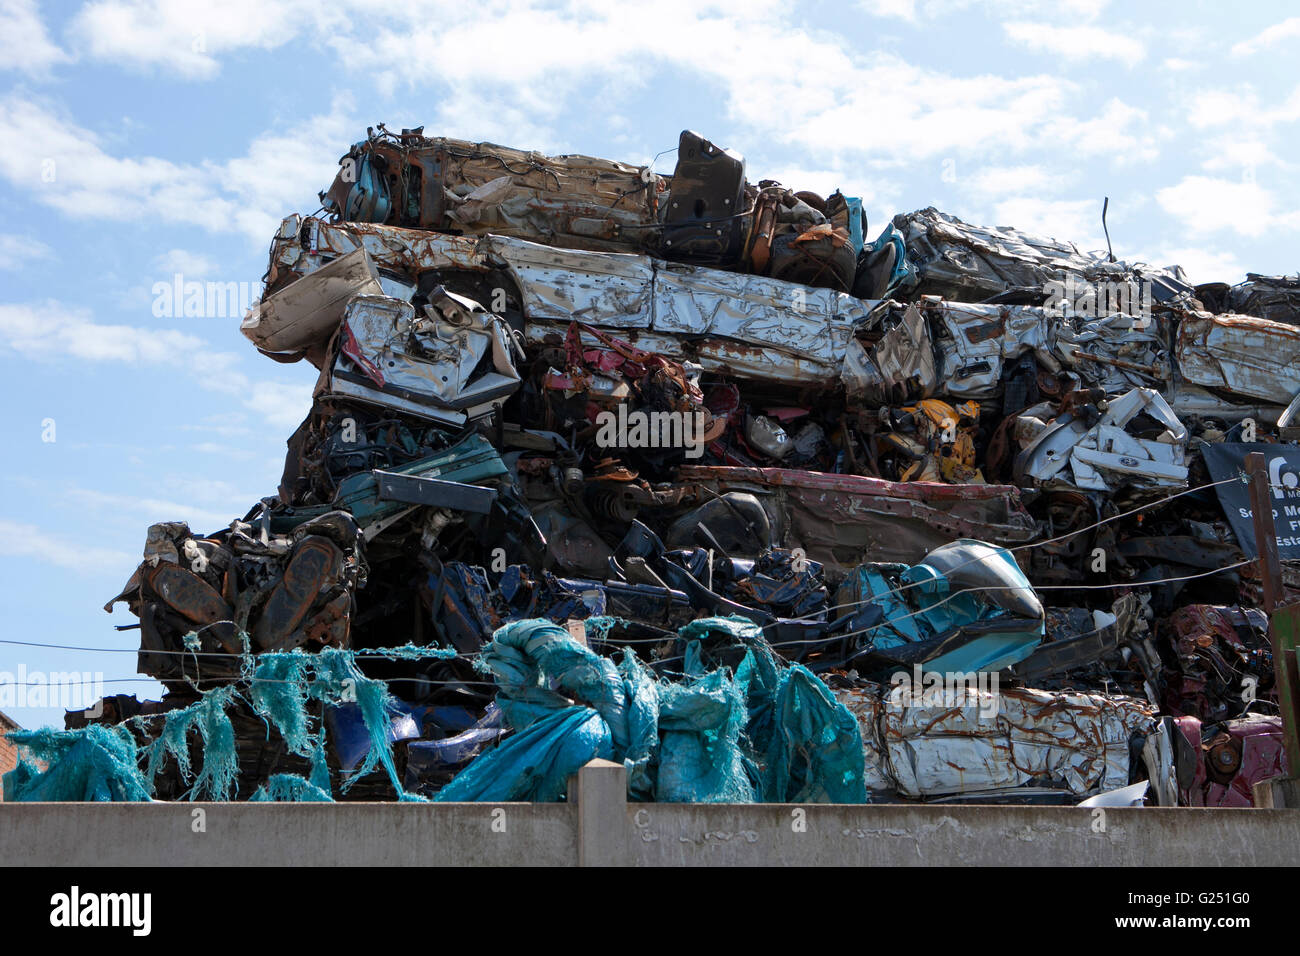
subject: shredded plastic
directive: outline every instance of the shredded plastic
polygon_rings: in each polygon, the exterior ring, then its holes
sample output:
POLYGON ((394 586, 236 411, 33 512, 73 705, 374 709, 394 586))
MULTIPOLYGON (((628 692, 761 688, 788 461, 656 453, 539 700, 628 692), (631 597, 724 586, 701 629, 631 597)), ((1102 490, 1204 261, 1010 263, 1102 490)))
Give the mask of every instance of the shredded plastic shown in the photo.
MULTIPOLYGON (((497 701, 512 735, 477 757, 435 796, 436 801, 562 800, 570 777, 594 757, 621 761, 627 769, 630 799, 672 802, 864 802, 864 755, 857 721, 813 673, 776 657, 754 624, 741 618, 706 618, 682 627, 684 670, 675 680, 658 677, 627 648, 618 664, 576 641, 563 627, 541 618, 514 622, 499 628, 481 654, 481 665, 498 683, 497 701), (716 660, 724 652, 740 661, 734 668, 716 660)), ((232 800, 238 792, 239 763, 229 708, 243 700, 281 735, 289 752, 311 760, 309 775, 275 774, 250 797, 257 801, 324 801, 335 799, 325 755, 325 722, 310 717, 308 704, 356 705, 371 743, 363 760, 337 784, 339 794, 381 767, 401 800, 424 800, 403 788, 388 736, 389 723, 400 706, 383 681, 369 678, 357 667, 355 651, 327 647, 316 654, 295 650, 243 656, 242 682, 205 691, 193 704, 161 715, 162 724, 152 736, 142 716, 113 728, 95 724, 80 730, 19 732, 10 736, 47 770, 27 758, 5 778, 6 795, 13 800, 149 800, 166 760, 174 760, 191 799, 232 800)), ((454 656, 454 651, 408 646, 365 653, 395 659, 454 656)))
POLYGON ((160 735, 146 750, 148 761, 146 775, 152 793, 152 782, 167 755, 174 757, 183 779, 194 779, 188 795, 192 801, 203 798, 219 801, 229 800, 237 786, 238 764, 233 727, 226 710, 235 697, 235 688, 229 685, 208 691, 196 703, 167 713, 160 735), (197 727, 203 746, 202 766, 196 777, 191 767, 189 739, 191 730, 197 727))
POLYGON ((555 801, 564 795, 568 777, 595 756, 622 761, 628 772, 628 792, 631 799, 670 802, 752 802, 756 801, 865 802, 862 738, 855 718, 809 670, 780 661, 752 622, 740 618, 707 618, 690 623, 678 632, 686 644, 684 677, 675 681, 657 678, 626 648, 618 666, 576 641, 560 626, 542 619, 513 622, 497 630, 481 657, 499 685, 497 700, 514 735, 478 757, 435 796, 436 801, 513 800, 555 801), (744 655, 736 668, 706 665, 705 639, 738 650, 744 655))
POLYGON ((266 783, 255 792, 248 802, 334 802, 328 790, 320 788, 301 776, 290 774, 276 774, 269 777, 266 783))
POLYGON ((129 731, 122 727, 92 725, 80 730, 60 731, 50 728, 9 733, 7 737, 21 748, 21 757, 16 767, 3 777, 5 800, 18 802, 67 801, 103 802, 143 802, 151 799, 151 790, 139 771, 136 744, 129 731), (47 769, 41 770, 37 763, 46 763, 47 769))
MULTIPOLYGON (((147 717, 137 717, 116 726, 93 724, 77 730, 18 731, 7 736, 21 748, 22 760, 3 780, 7 801, 140 801, 152 799, 157 778, 168 758, 174 761, 191 799, 232 800, 238 792, 239 765, 229 708, 241 699, 282 735, 289 752, 311 759, 310 775, 276 774, 251 797, 257 800, 333 800, 325 750, 325 726, 307 715, 309 700, 333 706, 355 701, 372 744, 364 760, 338 784, 344 793, 359 779, 381 765, 401 800, 421 801, 425 798, 406 792, 397 771, 387 731, 390 716, 398 707, 384 682, 367 677, 356 665, 356 651, 328 647, 316 654, 299 651, 242 654, 242 682, 205 690, 193 704, 163 714, 156 734, 151 734, 147 717), (196 736, 201 758, 196 772, 192 756, 196 736), (142 746, 137 738, 153 738, 142 746)), ((441 648, 408 646, 362 651, 365 655, 407 660, 454 657, 456 652, 441 648)))

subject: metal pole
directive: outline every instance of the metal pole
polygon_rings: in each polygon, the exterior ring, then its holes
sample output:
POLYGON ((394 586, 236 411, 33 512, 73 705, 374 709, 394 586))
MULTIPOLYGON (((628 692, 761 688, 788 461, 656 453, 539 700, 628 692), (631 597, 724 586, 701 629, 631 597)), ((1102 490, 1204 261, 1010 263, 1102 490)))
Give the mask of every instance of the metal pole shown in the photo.
POLYGON ((1259 569, 1263 587, 1264 611, 1270 616, 1281 600, 1283 592, 1281 568, 1273 517, 1271 492, 1269 488, 1266 459, 1262 453, 1253 452, 1245 456, 1259 569))
MULTIPOLYGON (((1270 616, 1270 633, 1274 658, 1275 678, 1279 709, 1282 718, 1287 767, 1286 778, 1292 780, 1300 779, 1300 723, 1297 719, 1297 705, 1300 701, 1300 676, 1298 672, 1296 652, 1297 640, 1300 635, 1300 604, 1291 604, 1282 607, 1270 616)), ((1300 794, 1287 796, 1286 806, 1297 809, 1295 800, 1300 794)))
POLYGON ((1300 774, 1300 724, 1296 707, 1300 702, 1300 669, 1297 665, 1296 648, 1300 630, 1300 606, 1293 604, 1279 609, 1283 593, 1282 575, 1272 511, 1272 498, 1268 480, 1266 459, 1262 453, 1252 452, 1246 456, 1246 462, 1259 569, 1263 586, 1264 610, 1268 616, 1279 708, 1282 719, 1287 760, 1287 778, 1294 781, 1300 774))

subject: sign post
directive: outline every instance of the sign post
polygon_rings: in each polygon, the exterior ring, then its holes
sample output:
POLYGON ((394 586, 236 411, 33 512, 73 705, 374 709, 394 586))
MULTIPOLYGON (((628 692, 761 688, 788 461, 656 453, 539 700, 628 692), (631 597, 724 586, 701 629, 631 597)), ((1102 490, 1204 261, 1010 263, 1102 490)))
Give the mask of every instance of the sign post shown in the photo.
MULTIPOLYGON (((1267 462, 1264 454, 1253 452, 1246 456, 1254 534, 1258 557, 1258 566, 1263 587, 1264 610, 1268 616, 1279 708, 1282 720, 1287 761, 1287 781, 1296 781, 1300 776, 1300 725, 1297 720, 1296 706, 1300 701, 1300 672, 1296 652, 1297 638, 1300 634, 1300 605, 1294 604, 1279 608, 1283 593, 1281 567, 1278 551, 1267 462)), ((1289 787, 1293 794, 1299 788, 1289 787)))

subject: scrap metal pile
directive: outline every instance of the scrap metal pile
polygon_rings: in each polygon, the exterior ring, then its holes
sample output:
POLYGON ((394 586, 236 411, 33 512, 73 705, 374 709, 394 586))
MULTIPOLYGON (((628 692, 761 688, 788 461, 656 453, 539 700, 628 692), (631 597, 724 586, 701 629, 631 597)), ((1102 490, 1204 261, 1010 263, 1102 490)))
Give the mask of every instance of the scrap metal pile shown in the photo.
MULTIPOLYGON (((156 745, 167 713, 186 713, 224 687, 238 794, 309 776, 322 798, 558 799, 568 765, 597 754, 625 761, 637 799, 831 799, 1073 802, 1143 781, 1157 805, 1251 805, 1251 785, 1286 769, 1273 668, 1241 470, 1246 451, 1268 451, 1284 556, 1299 556, 1286 503, 1300 481, 1295 419, 1300 391, 1300 280, 1253 275, 1241 285, 1192 285, 1181 270, 1120 261, 1006 228, 980 229, 930 208, 896 217, 871 241, 861 201, 748 181, 741 156, 683 131, 673 175, 585 156, 550 156, 378 127, 345 155, 319 215, 286 217, 272 241, 264 295, 241 329, 267 358, 318 368, 312 411, 290 438, 281 487, 225 530, 202 535, 177 522, 150 528, 143 562, 119 597, 140 620, 140 669, 168 687, 162 702, 109 698, 103 717, 69 714, 69 726, 122 725, 140 747, 156 745), (359 682, 388 688, 374 712, 338 689, 303 696, 313 746, 243 691, 297 660, 348 651, 359 682)), ((156 797, 195 795, 176 736, 151 773, 156 797)))

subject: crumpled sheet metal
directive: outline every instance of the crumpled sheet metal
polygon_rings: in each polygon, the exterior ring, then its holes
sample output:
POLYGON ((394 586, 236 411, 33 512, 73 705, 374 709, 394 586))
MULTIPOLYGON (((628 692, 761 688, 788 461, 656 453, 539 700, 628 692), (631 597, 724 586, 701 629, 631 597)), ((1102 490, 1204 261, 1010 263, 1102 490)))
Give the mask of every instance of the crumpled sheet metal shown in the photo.
POLYGON ((811 559, 845 572, 866 560, 917 562, 933 549, 961 537, 977 538, 1004 547, 1026 543, 1038 536, 1037 525, 1021 503, 1019 490, 1011 486, 896 482, 862 476, 781 469, 691 465, 678 469, 679 481, 703 485, 720 494, 729 491, 753 493, 767 510, 776 541, 786 547, 801 547, 811 559))
POLYGON ((1163 388, 1171 381, 1172 375, 1165 323, 1159 316, 1147 319, 1120 313, 1080 323, 1061 322, 1055 332, 1054 351, 1061 365, 1075 371, 1087 384, 1104 388, 1109 393, 1123 392, 1132 387, 1154 386, 1163 388))
POLYGON ((915 295, 939 295, 956 302, 979 302, 1011 289, 1041 289, 1070 275, 1093 280, 1127 281, 1136 277, 1158 280, 1177 291, 1191 290, 1178 267, 1157 269, 1141 263, 1111 262, 1106 252, 1083 252, 1072 243, 1027 234, 1010 227, 980 227, 931 208, 895 216, 893 222, 905 239, 908 259, 916 274, 915 295))
POLYGON ((323 206, 340 218, 440 230, 452 229, 474 234, 546 236, 556 245, 631 250, 639 245, 645 227, 657 221, 657 212, 667 190, 667 180, 645 167, 576 154, 552 156, 489 143, 475 143, 443 137, 424 137, 419 129, 395 135, 380 126, 380 132, 353 146, 340 161, 341 171, 322 197, 323 206), (364 175, 369 165, 404 170, 403 179, 364 175), (378 188, 380 196, 363 196, 363 192, 378 188))
POLYGON ((288 352, 309 348, 332 335, 342 320, 347 301, 356 295, 378 295, 383 290, 370 258, 363 250, 358 249, 333 260, 309 276, 254 305, 241 323, 241 332, 260 349, 272 352, 288 352))
POLYGON ((918 397, 927 397, 935 393, 940 381, 938 366, 927 320, 914 303, 867 353, 855 339, 849 342, 841 374, 850 397, 878 403, 889 402, 894 396, 914 394, 918 397))
POLYGON ((1267 276, 1249 272, 1245 281, 1230 288, 1226 296, 1227 311, 1261 318, 1272 321, 1300 326, 1300 276, 1267 276))
MULTIPOLYGON (((659 205, 666 193, 667 181, 645 167, 576 154, 553 156, 492 144, 410 134, 397 137, 385 131, 355 146, 346 158, 356 160, 371 151, 386 160, 391 169, 406 166, 420 173, 420 208, 413 219, 411 197, 394 197, 393 221, 414 227, 458 230, 473 234, 549 236, 556 245, 598 246, 615 250, 636 248, 642 234, 639 228, 655 222, 659 205), (623 228, 632 227, 625 238, 623 228)), ((328 192, 334 197, 341 191, 338 179, 328 192)))
POLYGON ((1082 274, 1102 261, 1102 256, 1082 253, 1074 244, 1031 236, 1009 227, 994 228, 974 226, 931 207, 894 217, 894 225, 903 235, 910 260, 919 272, 918 294, 935 294, 959 301, 978 301, 1011 287, 1041 286, 1064 271, 1082 274))
POLYGON ((789 382, 821 383, 838 377, 845 347, 854 327, 867 319, 866 303, 845 294, 774 279, 665 262, 638 255, 560 250, 524 240, 493 236, 470 239, 376 225, 353 224, 333 225, 318 219, 286 218, 273 244, 270 288, 294 275, 309 275, 324 264, 323 254, 342 255, 360 246, 368 251, 378 269, 413 277, 430 269, 486 272, 496 265, 506 268, 519 286, 526 323, 525 341, 538 346, 575 321, 617 331, 648 351, 657 351, 678 361, 695 360, 708 370, 789 382))
POLYGON ((1255 713, 1236 719, 1205 725, 1197 717, 1187 716, 1177 718, 1176 723, 1195 758, 1194 770, 1182 785, 1182 803, 1195 807, 1254 807, 1254 784, 1287 775, 1288 769, 1282 721, 1279 716, 1255 713))
POLYGON ((483 272, 490 267, 479 237, 450 236, 418 230, 358 223, 332 224, 323 218, 293 214, 282 221, 271 242, 266 288, 268 295, 321 268, 331 260, 363 247, 380 273, 408 277, 416 276, 427 270, 454 269, 483 272))
POLYGON ((1123 395, 1110 398, 1106 409, 1091 426, 1083 416, 1063 416, 1035 437, 1018 455, 1015 464, 1016 477, 1022 484, 1045 483, 1059 479, 1068 467, 1073 487, 1104 492, 1123 481, 1136 481, 1153 487, 1176 488, 1186 486, 1188 471, 1185 461, 1188 431, 1159 392, 1149 388, 1133 388, 1123 395), (1139 438, 1129 434, 1124 428, 1139 414, 1144 414, 1166 428, 1157 439, 1139 438))
POLYGON ((1061 789, 1079 797, 1128 785, 1131 771, 1130 740, 1136 735, 1157 733, 1158 723, 1154 707, 1144 701, 1092 693, 1064 693, 1001 687, 996 694, 970 686, 958 686, 954 700, 914 701, 910 685, 879 689, 863 688, 836 690, 836 696, 858 717, 866 750, 868 790, 894 791, 910 800, 1031 786, 1061 789))
POLYGON ((833 379, 851 328, 866 318, 867 312, 864 302, 842 293, 759 276, 741 275, 689 265, 656 262, 656 291, 653 329, 661 334, 720 337, 786 351, 821 364, 833 379))
POLYGON ((986 399, 996 395, 1005 363, 1031 351, 1050 372, 1060 367, 1052 355, 1053 339, 1056 324, 1045 308, 1027 306, 977 305, 926 300, 922 309, 935 315, 942 332, 936 343, 941 359, 940 379, 946 394, 963 399, 986 399))
POLYGON ((461 424, 474 409, 502 401, 518 387, 521 379, 514 363, 516 348, 503 319, 484 310, 479 303, 442 291, 420 316, 409 302, 383 295, 356 295, 347 304, 332 365, 323 371, 316 390, 317 397, 335 394, 363 401, 376 399, 374 389, 385 393, 382 404, 399 404, 405 411, 454 425, 461 424))
MULTIPOLYGON (((1135 387, 1155 387, 1173 392, 1172 353, 1167 347, 1167 319, 1117 313, 1091 320, 1070 319, 1044 307, 948 302, 935 297, 925 297, 907 306, 903 314, 868 351, 850 349, 841 372, 851 396, 887 403, 899 392, 917 398, 936 394, 987 401, 1002 393, 1007 368, 1022 356, 1031 355, 1044 374, 1074 373, 1084 383, 1116 393, 1135 387)), ((1223 401, 1209 411, 1222 413, 1223 401)))
POLYGON ((1286 406, 1300 390, 1300 328, 1251 316, 1224 314, 1196 313, 1181 321, 1175 353, 1182 376, 1191 383, 1286 406))

